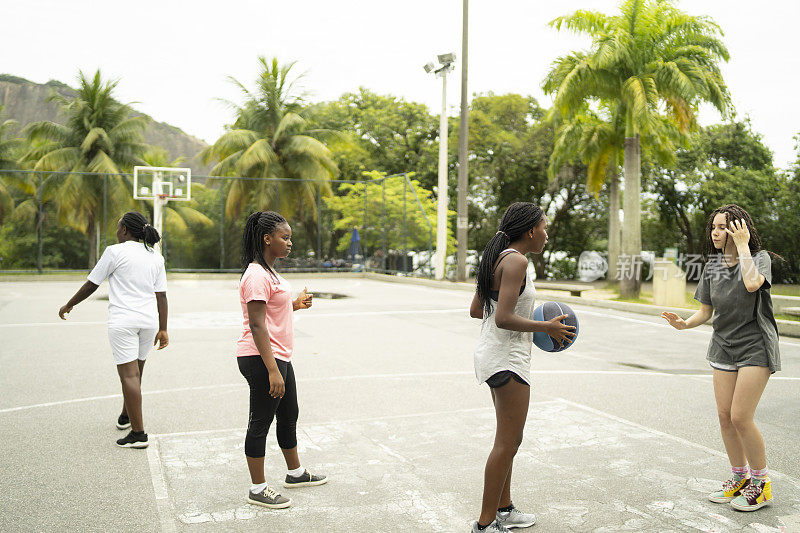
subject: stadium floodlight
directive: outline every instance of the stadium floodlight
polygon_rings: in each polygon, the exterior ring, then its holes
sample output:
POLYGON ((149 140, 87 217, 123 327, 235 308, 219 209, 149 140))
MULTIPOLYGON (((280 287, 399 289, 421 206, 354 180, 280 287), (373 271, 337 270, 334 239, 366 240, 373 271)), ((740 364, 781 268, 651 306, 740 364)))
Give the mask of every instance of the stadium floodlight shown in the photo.
POLYGON ((443 65, 448 65, 454 63, 456 59, 456 54, 454 53, 449 53, 445 54, 442 54, 438 55, 438 61, 443 65))

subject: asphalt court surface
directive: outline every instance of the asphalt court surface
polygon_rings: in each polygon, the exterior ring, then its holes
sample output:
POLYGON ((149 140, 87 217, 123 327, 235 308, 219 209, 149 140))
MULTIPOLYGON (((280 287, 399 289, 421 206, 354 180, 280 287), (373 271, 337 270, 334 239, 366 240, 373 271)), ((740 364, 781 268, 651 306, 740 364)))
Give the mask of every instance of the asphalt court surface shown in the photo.
MULTIPOLYGON (((313 309, 295 313, 295 365, 300 398, 299 445, 302 464, 331 478, 325 486, 291 490, 280 487, 285 470, 272 430, 268 439, 267 480, 294 500, 292 508, 275 512, 243 503, 249 483, 243 455, 243 437, 247 419, 247 388, 234 361, 234 343, 241 327, 236 279, 170 279, 170 345, 166 350, 151 353, 143 376, 145 422, 152 444, 146 451, 118 449, 112 442, 120 433, 112 426, 122 400, 107 341, 105 288, 75 309, 67 322, 59 321, 56 312, 81 282, 0 283, 0 387, 0 431, 3 435, 0 493, 0 531, 466 531, 479 510, 483 468, 494 434, 494 416, 488 389, 475 383, 471 354, 481 324, 466 313, 472 295, 466 292, 353 278, 316 278, 302 275, 289 277, 295 289, 344 294, 346 299, 316 299, 313 309)), ((709 369, 704 359, 711 328, 676 332, 658 318, 573 305, 582 324, 579 341, 566 352, 551 355, 534 348, 532 401, 523 443, 515 462, 512 494, 517 507, 537 513, 538 523, 529 531, 788 531, 800 526, 800 462, 796 445, 800 436, 800 339, 782 339, 783 370, 771 379, 755 417, 767 443, 776 503, 755 513, 739 513, 704 499, 729 472, 719 433, 709 369)), ((539 292, 539 301, 558 300, 558 293, 539 292)))

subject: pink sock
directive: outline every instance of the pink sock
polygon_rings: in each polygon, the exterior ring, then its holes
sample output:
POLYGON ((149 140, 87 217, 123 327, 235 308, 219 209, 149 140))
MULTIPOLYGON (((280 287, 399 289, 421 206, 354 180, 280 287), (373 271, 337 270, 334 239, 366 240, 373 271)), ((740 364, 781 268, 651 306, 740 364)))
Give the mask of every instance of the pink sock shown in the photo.
POLYGON ((750 469, 751 477, 755 479, 756 480, 763 481, 767 478, 768 469, 769 468, 765 467, 764 468, 760 470, 750 469))
POLYGON ((736 481, 740 481, 742 479, 747 477, 748 469, 747 465, 740 467, 732 467, 732 471, 735 479, 736 481))

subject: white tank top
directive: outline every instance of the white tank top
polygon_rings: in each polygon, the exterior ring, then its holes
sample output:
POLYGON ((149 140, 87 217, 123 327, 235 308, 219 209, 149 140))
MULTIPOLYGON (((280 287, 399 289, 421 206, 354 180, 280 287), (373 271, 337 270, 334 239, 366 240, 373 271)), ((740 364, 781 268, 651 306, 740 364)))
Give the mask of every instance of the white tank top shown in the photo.
MULTIPOLYGON (((493 302, 492 310, 489 314, 484 316, 481 331, 474 354, 474 361, 476 376, 480 384, 496 373, 505 370, 513 371, 530 384, 530 372, 533 332, 521 332, 508 330, 497 327, 495 320, 497 303, 493 302)), ((532 321, 535 307, 535 289, 526 269, 525 280, 525 288, 519 296, 515 308, 515 314, 532 321)), ((512 249, 503 250, 501 255, 509 251, 518 252, 512 249)))

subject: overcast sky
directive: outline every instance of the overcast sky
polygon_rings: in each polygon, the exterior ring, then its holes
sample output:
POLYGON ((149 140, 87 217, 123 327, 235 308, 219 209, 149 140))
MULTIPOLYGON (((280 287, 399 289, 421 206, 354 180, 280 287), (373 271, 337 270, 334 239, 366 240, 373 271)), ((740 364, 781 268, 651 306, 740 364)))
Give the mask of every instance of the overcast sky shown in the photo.
MULTIPOLYGON (((167 122, 212 143, 231 120, 231 111, 215 99, 240 100, 239 93, 226 79, 230 75, 251 86, 257 72, 257 55, 276 56, 282 62, 297 61, 297 72, 307 71, 304 85, 314 101, 331 100, 360 86, 424 103, 437 114, 441 105, 441 82, 423 71, 422 66, 437 54, 455 50, 460 56, 462 0, 366 0, 228 1, 172 0, 126 2, 79 0, 0 0, 4 44, 0 59, 0 71, 42 83, 54 78, 73 86, 79 68, 89 73, 100 67, 105 77, 119 78, 117 97, 160 121, 167 122)), ((785 167, 795 159, 793 136, 800 132, 800 107, 796 101, 800 70, 797 23, 800 18, 800 3, 796 0, 765 0, 758 2, 719 0, 683 0, 678 6, 691 14, 709 15, 723 28, 732 59, 722 68, 740 117, 747 115, 775 155, 776 166, 785 167)), ((541 91, 541 82, 553 59, 569 51, 587 47, 589 41, 545 26, 554 17, 584 8, 614 13, 617 0, 471 0, 470 5, 469 92, 521 93, 533 95, 545 106, 551 102, 541 91)), ((449 113, 458 114, 460 64, 447 86, 449 113)), ((703 109, 700 121, 706 125, 721 120, 715 111, 703 109)))

